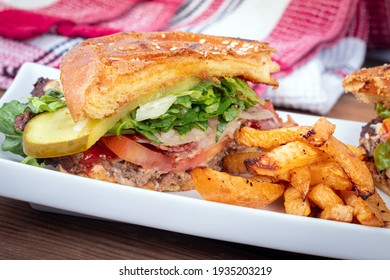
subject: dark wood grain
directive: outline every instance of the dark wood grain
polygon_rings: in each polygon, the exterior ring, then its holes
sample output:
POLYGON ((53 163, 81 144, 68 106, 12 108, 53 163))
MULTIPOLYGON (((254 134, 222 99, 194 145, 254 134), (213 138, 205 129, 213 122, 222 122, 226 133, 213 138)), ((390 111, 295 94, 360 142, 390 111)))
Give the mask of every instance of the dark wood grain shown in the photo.
POLYGON ((202 238, 134 225, 42 212, 34 210, 26 203, 5 198, 0 198, 0 259, 303 259, 312 259, 312 256, 303 255, 226 242, 202 238))
MULTIPOLYGON (((203 238, 134 225, 43 212, 32 209, 28 203, 6 198, 0 198, 0 259, 322 259, 318 257, 275 250, 203 238)), ((360 104, 350 95, 343 95, 331 112, 326 116, 336 118, 363 121, 367 121, 375 116, 372 106, 360 104)))

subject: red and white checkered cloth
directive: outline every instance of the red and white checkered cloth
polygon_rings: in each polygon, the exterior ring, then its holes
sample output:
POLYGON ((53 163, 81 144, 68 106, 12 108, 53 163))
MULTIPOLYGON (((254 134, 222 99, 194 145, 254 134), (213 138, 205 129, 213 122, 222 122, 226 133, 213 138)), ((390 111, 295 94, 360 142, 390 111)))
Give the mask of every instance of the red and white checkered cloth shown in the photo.
POLYGON ((321 114, 328 112, 343 92, 340 81, 347 73, 361 67, 368 48, 390 48, 390 0, 256 0, 148 0, 46 0, 32 1, 0 0, 0 88, 7 88, 23 63, 28 61, 58 67, 60 59, 69 49, 86 38, 100 36, 122 31, 182 30, 210 34, 261 40, 268 42, 278 51, 274 57, 281 66, 281 72, 277 75, 280 85, 278 89, 273 90, 258 86, 257 90, 272 100, 274 105, 306 110, 321 114))

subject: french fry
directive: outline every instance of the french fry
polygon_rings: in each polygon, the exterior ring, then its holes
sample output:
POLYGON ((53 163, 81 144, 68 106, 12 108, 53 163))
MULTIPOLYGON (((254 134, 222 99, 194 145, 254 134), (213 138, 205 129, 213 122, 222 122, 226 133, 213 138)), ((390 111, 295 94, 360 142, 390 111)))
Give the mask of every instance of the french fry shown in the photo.
POLYGON ((249 159, 244 162, 249 171, 251 169, 259 175, 273 176, 275 177, 292 169, 313 163, 325 160, 329 160, 329 157, 323 152, 305 142, 299 141, 294 141, 278 147, 254 159, 249 159))
POLYGON ((287 117, 287 121, 283 122, 283 127, 287 128, 288 127, 298 126, 298 125, 292 117, 292 116, 288 114, 287 117))
POLYGON ((353 206, 353 213, 356 218, 361 224, 369 226, 383 227, 385 224, 383 218, 378 210, 372 210, 369 205, 362 197, 358 196, 352 191, 340 191, 340 195, 343 199, 347 205, 353 206))
POLYGON ((307 197, 306 196, 309 191, 310 186, 311 182, 311 173, 310 169, 308 165, 306 165, 290 170, 289 175, 289 180, 291 184, 301 195, 303 199, 307 197))
POLYGON ((339 204, 343 205, 344 203, 342 199, 328 186, 325 184, 319 184, 313 187, 312 187, 310 191, 307 195, 312 202, 314 204, 320 208, 323 209, 327 208, 327 207, 339 204))
POLYGON ((335 125, 329 122, 325 117, 320 117, 316 122, 310 130, 303 136, 307 141, 315 146, 322 146, 333 134, 335 129, 335 125))
POLYGON ((275 178, 278 180, 283 181, 289 182, 290 180, 290 170, 286 170, 288 171, 279 174, 274 177, 275 178))
POLYGON ((309 132, 304 138, 311 144, 320 149, 329 155, 340 164, 359 192, 362 197, 366 198, 373 194, 375 191, 372 177, 370 172, 360 158, 361 151, 354 148, 350 149, 348 146, 332 136, 335 126, 329 122, 326 118, 322 117, 317 121, 309 132))
POLYGON ((378 215, 382 218, 384 223, 384 227, 389 228, 390 228, 390 211, 380 195, 376 191, 374 194, 365 200, 366 203, 369 208, 378 215))
POLYGON ((277 183, 282 183, 278 178, 269 176, 261 175, 255 175, 257 176, 253 176, 250 178, 254 181, 262 182, 277 183))
POLYGON ((233 176, 223 172, 219 172, 206 167, 199 167, 190 171, 195 188, 204 199, 212 201, 248 207, 257 208, 261 208, 273 202, 282 196, 285 188, 284 185, 266 182, 262 182, 256 179, 233 176))
POLYGON ((353 219, 353 207, 349 205, 346 205, 336 204, 327 207, 320 213, 319 217, 323 219, 351 223, 353 219))
POLYGON ((366 153, 365 149, 361 146, 356 146, 348 144, 346 144, 351 151, 362 161, 365 160, 366 156, 367 156, 366 153))
POLYGON ((359 193, 363 198, 367 198, 375 192, 372 176, 369 170, 363 161, 358 158, 355 153, 350 150, 347 145, 343 143, 334 137, 332 135, 325 143, 324 145, 318 148, 333 158, 337 162, 338 162, 355 186, 359 193))
POLYGON ((223 163, 224 170, 228 173, 237 175, 242 174, 250 174, 250 172, 245 165, 245 160, 249 158, 256 158, 260 156, 263 152, 249 152, 243 151, 245 152, 240 152, 229 154, 224 158, 223 163))
POLYGON ((319 162, 309 165, 310 173, 311 171, 310 184, 313 186, 318 184, 323 183, 329 186, 335 190, 353 190, 353 185, 350 180, 341 167, 337 162, 331 161, 326 162, 319 162))
POLYGON ((294 126, 292 127, 284 128, 268 130, 259 130, 252 128, 248 127, 244 127, 239 130, 236 134, 236 140, 238 144, 251 147, 257 147, 267 149, 277 147, 290 142, 302 139, 303 135, 307 134, 311 127, 301 126, 294 126))
POLYGON ((311 212, 311 209, 310 204, 308 199, 303 198, 301 192, 299 191, 293 187, 289 187, 285 190, 284 195, 284 204, 285 210, 287 214, 292 214, 302 216, 309 216, 311 212))

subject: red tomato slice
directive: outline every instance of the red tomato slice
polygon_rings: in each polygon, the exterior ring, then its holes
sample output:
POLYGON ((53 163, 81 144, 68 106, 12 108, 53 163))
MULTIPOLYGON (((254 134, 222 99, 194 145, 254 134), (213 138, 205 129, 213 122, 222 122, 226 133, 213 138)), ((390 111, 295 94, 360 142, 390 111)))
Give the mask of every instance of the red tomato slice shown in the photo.
POLYGON ((155 168, 161 171, 166 172, 171 171, 174 159, 161 153, 151 150, 144 146, 134 141, 123 135, 120 137, 114 136, 110 136, 101 138, 101 141, 113 152, 120 158, 148 169, 155 168))
POLYGON ((167 172, 171 171, 176 172, 182 172, 188 169, 202 165, 219 153, 226 145, 224 141, 216 143, 213 147, 203 149, 199 154, 191 158, 185 158, 177 161, 173 158, 156 151, 150 149, 123 135, 121 137, 111 136, 101 138, 101 141, 114 153, 120 158, 148 169, 155 168, 163 172, 167 172))
POLYGON ((83 152, 83 156, 80 162, 86 165, 92 165, 98 162, 103 158, 104 159, 111 159, 116 157, 116 155, 109 149, 99 142, 97 142, 87 150, 83 152))
POLYGON ((192 158, 187 158, 183 159, 176 163, 174 167, 173 166, 173 171, 177 172, 181 172, 187 170, 187 169, 197 167, 202 165, 211 159, 224 149, 226 143, 225 141, 221 141, 208 148, 203 149, 199 154, 192 158))

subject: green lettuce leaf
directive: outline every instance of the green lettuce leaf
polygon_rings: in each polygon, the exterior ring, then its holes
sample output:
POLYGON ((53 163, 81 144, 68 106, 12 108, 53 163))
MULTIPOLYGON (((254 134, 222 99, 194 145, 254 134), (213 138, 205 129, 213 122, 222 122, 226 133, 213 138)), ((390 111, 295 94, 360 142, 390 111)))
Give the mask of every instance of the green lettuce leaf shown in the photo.
POLYGON ((384 118, 382 119, 390 118, 390 109, 386 108, 385 107, 382 103, 378 103, 376 106, 376 111, 379 117, 384 118))
MULTIPOLYGON (((226 78, 220 79, 219 83, 211 81, 205 81, 200 83, 190 90, 182 93, 174 93, 175 100, 169 108, 164 109, 161 115, 150 114, 152 118, 147 119, 140 121, 136 121, 137 112, 138 108, 130 113, 111 128, 107 133, 117 135, 134 133, 138 132, 156 143, 162 143, 155 135, 173 129, 183 136, 193 129, 198 128, 204 131, 208 129, 208 121, 210 118, 217 117, 218 121, 216 140, 217 141, 229 122, 235 119, 242 111, 262 102, 254 91, 247 83, 240 79, 236 78, 226 78)), ((154 101, 153 107, 158 106, 158 102, 154 101)))
POLYGON ((5 135, 5 139, 2 145, 2 151, 9 151, 18 155, 25 156, 22 145, 22 137, 23 133, 20 131, 15 129, 14 126, 15 118, 19 115, 23 113, 27 108, 28 110, 28 105, 15 100, 4 104, 0 109, 0 131, 5 135))
POLYGON ((47 90, 46 90, 44 95, 40 97, 33 97, 29 98, 29 102, 28 105, 31 110, 34 114, 39 114, 45 112, 54 112, 66 106, 66 102, 63 99, 64 96, 63 93, 55 89, 49 89, 47 90))
POLYGON ((374 152, 374 161, 376 166, 379 171, 384 170, 390 168, 390 140, 385 141, 387 142, 381 142, 376 148, 374 152))
POLYGON ((45 167, 45 164, 43 163, 38 163, 37 159, 33 158, 34 157, 27 156, 27 157, 23 159, 21 163, 22 163, 38 167, 42 167, 41 168, 45 167))
POLYGON ((0 132, 5 135, 5 139, 1 147, 3 151, 8 151, 25 157, 26 155, 23 151, 22 140, 23 132, 15 129, 14 125, 16 117, 22 114, 27 110, 31 111, 35 115, 48 111, 53 112, 67 105, 63 99, 63 93, 54 89, 48 89, 42 97, 33 97, 29 98, 29 102, 24 103, 14 100, 8 103, 5 103, 0 109, 0 132))

